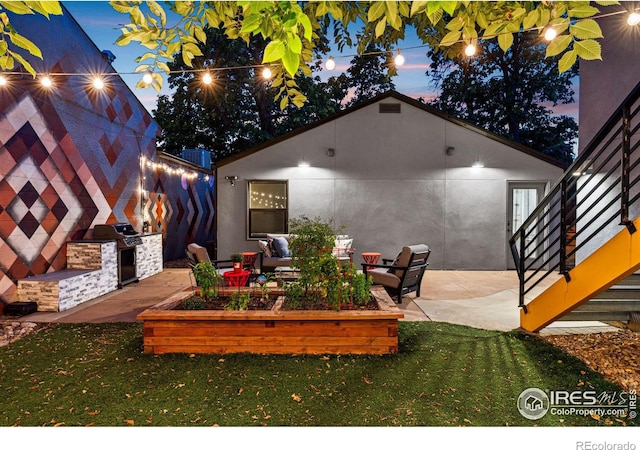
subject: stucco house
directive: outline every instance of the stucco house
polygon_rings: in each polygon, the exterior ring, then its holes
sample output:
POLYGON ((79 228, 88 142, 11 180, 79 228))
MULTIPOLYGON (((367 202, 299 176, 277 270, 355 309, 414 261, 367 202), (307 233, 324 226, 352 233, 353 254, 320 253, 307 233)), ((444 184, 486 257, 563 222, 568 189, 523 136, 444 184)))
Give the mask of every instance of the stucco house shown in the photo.
POLYGON ((285 232, 287 219, 302 215, 334 220, 336 225, 347 225, 345 232, 354 240, 355 262, 361 264, 361 252, 380 252, 384 258, 394 258, 404 245, 424 243, 431 249, 430 269, 505 270, 513 264, 506 241, 564 170, 561 163, 539 152, 485 131, 392 90, 317 122, 216 163, 217 258, 225 258, 233 252, 258 250, 257 240, 268 231, 285 232))

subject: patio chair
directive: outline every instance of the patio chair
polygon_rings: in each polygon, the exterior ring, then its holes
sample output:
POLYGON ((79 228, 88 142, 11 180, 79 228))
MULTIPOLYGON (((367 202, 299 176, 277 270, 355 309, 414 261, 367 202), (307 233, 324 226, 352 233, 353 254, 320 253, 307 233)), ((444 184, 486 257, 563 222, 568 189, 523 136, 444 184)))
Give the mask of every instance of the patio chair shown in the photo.
POLYGON ((427 266, 430 250, 427 245, 420 244, 418 245, 404 246, 402 250, 395 260, 387 259, 383 259, 383 264, 375 264, 363 263, 363 271, 368 277, 370 276, 374 284, 378 284, 383 286, 390 296, 397 297, 397 303, 402 303, 402 296, 414 291, 419 298, 422 279, 427 266))
POLYGON ((211 260, 206 248, 194 243, 189 243, 185 251, 190 268, 193 269, 197 263, 204 261, 211 262, 215 266, 218 273, 222 275, 226 272, 233 270, 231 259, 225 260, 211 260))

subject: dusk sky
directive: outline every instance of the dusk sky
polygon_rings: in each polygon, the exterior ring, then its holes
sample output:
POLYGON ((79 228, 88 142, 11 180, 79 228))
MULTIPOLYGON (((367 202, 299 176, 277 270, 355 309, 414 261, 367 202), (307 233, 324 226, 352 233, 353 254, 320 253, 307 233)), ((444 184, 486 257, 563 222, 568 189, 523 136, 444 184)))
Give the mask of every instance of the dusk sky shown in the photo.
MULTIPOLYGON (((128 23, 128 16, 114 11, 107 1, 63 1, 64 5, 100 50, 110 50, 116 57, 113 67, 130 87, 149 111, 156 107, 157 93, 152 89, 136 89, 135 86, 140 78, 139 74, 128 75, 136 68, 135 58, 149 50, 135 43, 122 47, 115 44, 116 39, 120 36, 120 29, 124 23, 128 23)), ((414 98, 431 96, 429 81, 425 74, 429 61, 426 56, 427 48, 410 48, 423 45, 413 33, 399 46, 406 60, 405 64, 398 69, 398 76, 393 78, 397 91, 414 98)), ((346 70, 352 55, 356 53, 356 49, 346 49, 344 53, 345 57, 340 57, 337 53, 333 55, 336 61, 336 69, 330 72, 325 69, 321 75, 324 79, 333 75, 339 75, 341 71, 346 70)), ((165 86, 162 93, 166 94, 170 92, 165 86)))
MULTIPOLYGON (((128 20, 128 16, 114 11, 107 1, 63 1, 64 5, 100 50, 110 50, 116 57, 113 67, 121 76, 146 108, 150 111, 156 108, 157 94, 153 89, 136 89, 135 85, 141 77, 137 74, 133 74, 136 66, 135 59, 148 50, 134 42, 127 46, 121 47, 114 43, 120 35, 120 29, 128 20)), ((433 97, 433 87, 425 74, 430 60, 426 56, 427 49, 417 37, 411 28, 407 34, 407 39, 398 45, 406 59, 405 64, 398 69, 398 75, 392 79, 398 92, 414 98, 423 97, 428 99, 433 97)), ((356 49, 346 49, 341 57, 337 52, 333 55, 336 61, 336 69, 332 71, 323 70, 320 76, 325 79, 347 69, 352 56, 356 53, 356 49)), ((556 112, 578 118, 578 89, 576 84, 575 90, 575 103, 568 105, 560 105, 555 108, 556 112)), ((165 78, 162 94, 169 94, 168 84, 165 78)))

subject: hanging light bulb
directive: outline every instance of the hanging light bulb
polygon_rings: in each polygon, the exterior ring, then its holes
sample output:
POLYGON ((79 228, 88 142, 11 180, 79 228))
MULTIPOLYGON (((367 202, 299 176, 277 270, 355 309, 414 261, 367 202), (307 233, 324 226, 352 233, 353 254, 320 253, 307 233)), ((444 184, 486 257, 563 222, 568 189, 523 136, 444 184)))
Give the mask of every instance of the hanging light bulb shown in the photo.
POLYGON ((202 77, 202 80, 203 84, 208 85, 210 85, 213 81, 213 79, 210 73, 209 72, 205 72, 202 77))
POLYGON ((0 75, 0 87, 6 86, 8 82, 8 81, 6 77, 2 75, 0 75))
POLYGON ((325 66, 327 70, 334 70, 336 65, 334 58, 331 55, 328 60, 325 62, 325 66))
POLYGON ((546 28, 544 35, 545 40, 550 41, 551 41, 556 38, 557 34, 557 31, 551 26, 550 26, 546 28))
POLYGON ((273 75, 271 69, 270 70, 269 66, 265 66, 262 72, 262 76, 265 80, 269 80, 271 79, 273 75))
POLYGON ((405 60, 404 56, 401 53, 400 48, 399 50, 398 48, 396 57, 394 58, 394 62, 396 66, 401 66, 404 64, 405 60))
POLYGON ((482 168, 484 167, 484 163, 480 160, 479 156, 476 156, 476 158, 474 162, 472 164, 472 168, 482 168))
POLYGON ((104 81, 99 77, 95 77, 92 83, 94 88, 98 90, 100 90, 104 88, 104 81))
POLYGON ((143 79, 142 79, 145 84, 150 85, 153 81, 152 73, 150 72, 146 72, 143 77, 143 79))
POLYGON ((42 86, 46 88, 48 88, 52 87, 53 83, 53 82, 49 76, 48 75, 44 75, 40 80, 42 86))
POLYGON ((469 43, 465 48, 465 55, 470 57, 471 56, 475 55, 476 51, 476 47, 473 43, 469 43))
POLYGON ((628 17, 627 21, 628 25, 633 26, 634 26, 640 23, 640 14, 636 13, 637 12, 632 12, 628 17))

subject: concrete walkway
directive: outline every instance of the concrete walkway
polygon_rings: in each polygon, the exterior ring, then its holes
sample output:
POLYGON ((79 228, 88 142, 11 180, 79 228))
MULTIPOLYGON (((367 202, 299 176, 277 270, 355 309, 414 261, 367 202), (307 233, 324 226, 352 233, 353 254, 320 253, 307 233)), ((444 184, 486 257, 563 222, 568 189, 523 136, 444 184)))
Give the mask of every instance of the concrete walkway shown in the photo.
MULTIPOLYGON (((430 270, 425 273, 420 298, 415 298, 414 294, 407 295, 399 306, 405 315, 404 320, 411 321, 432 320, 464 325, 479 328, 504 331, 519 328, 518 281, 515 271, 446 271, 430 270)), ((53 322, 70 323, 134 322, 138 313, 175 293, 191 286, 190 269, 165 269, 162 273, 132 284, 63 312, 38 312, 16 320, 45 323, 53 322)), ((587 333, 613 331, 618 329, 599 322, 560 322, 542 330, 541 334, 587 333)))

